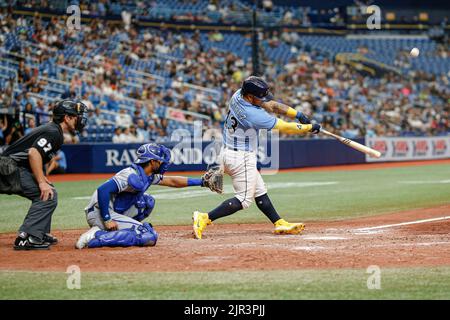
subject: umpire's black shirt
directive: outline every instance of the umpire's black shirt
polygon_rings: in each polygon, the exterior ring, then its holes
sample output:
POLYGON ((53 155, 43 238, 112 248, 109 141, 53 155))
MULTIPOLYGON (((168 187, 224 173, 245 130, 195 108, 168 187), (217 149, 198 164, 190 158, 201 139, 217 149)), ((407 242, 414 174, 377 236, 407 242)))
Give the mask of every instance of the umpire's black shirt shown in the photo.
POLYGON ((34 129, 29 133, 6 148, 2 155, 3 156, 8 156, 17 162, 18 166, 30 169, 28 154, 30 148, 33 147, 37 149, 41 155, 43 160, 43 164, 48 163, 56 154, 63 144, 64 140, 63 133, 61 126, 53 122, 49 123, 34 129))

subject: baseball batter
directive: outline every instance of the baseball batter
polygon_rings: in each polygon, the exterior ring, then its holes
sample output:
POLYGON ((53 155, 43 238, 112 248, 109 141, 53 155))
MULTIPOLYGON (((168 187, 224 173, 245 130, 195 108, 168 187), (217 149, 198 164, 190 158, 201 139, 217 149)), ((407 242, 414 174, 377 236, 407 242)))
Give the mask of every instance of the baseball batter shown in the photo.
POLYGON ((76 244, 76 248, 80 249, 85 248, 107 247, 150 246, 156 245, 158 234, 149 223, 143 222, 151 213, 155 205, 155 199, 145 191, 152 185, 158 185, 178 188, 194 186, 208 187, 215 192, 214 186, 210 185, 210 175, 205 175, 200 179, 177 176, 163 176, 170 164, 171 154, 167 147, 150 142, 139 147, 137 151, 137 158, 134 164, 120 171, 113 177, 104 183, 94 192, 88 205, 85 209, 87 222, 91 229, 81 235, 76 244))
POLYGON ((288 106, 273 100, 273 96, 270 92, 268 84, 261 77, 251 76, 244 81, 241 88, 235 92, 229 102, 228 113, 223 130, 223 147, 219 158, 219 162, 223 168, 225 173, 231 176, 235 195, 233 198, 227 200, 211 211, 207 213, 197 211, 193 212, 193 231, 195 238, 200 239, 207 225, 211 224, 215 220, 233 214, 238 211, 249 207, 254 199, 259 209, 270 219, 275 226, 275 234, 298 234, 305 228, 303 223, 290 223, 281 218, 273 206, 267 194, 267 190, 261 175, 257 169, 257 152, 259 130, 264 129, 270 130, 275 129, 288 134, 304 134, 310 132, 316 134, 320 132, 320 124, 314 124, 302 113, 288 106), (296 119, 301 123, 287 122, 270 114, 274 113, 296 119))

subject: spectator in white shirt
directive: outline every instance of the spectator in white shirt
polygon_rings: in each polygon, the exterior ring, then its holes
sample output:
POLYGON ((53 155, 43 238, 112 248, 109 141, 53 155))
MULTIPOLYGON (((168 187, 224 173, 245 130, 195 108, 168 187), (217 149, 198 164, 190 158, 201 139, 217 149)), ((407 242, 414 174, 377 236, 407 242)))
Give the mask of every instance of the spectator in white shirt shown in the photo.
POLYGON ((121 127, 129 128, 133 123, 132 121, 132 117, 127 113, 125 109, 121 108, 123 109, 120 109, 119 113, 116 117, 116 126, 121 127))
POLYGON ((88 93, 85 93, 82 98, 81 102, 87 106, 88 108, 88 110, 94 110, 95 108, 91 101, 88 98, 88 93))
POLYGON ((134 137, 131 133, 130 128, 128 127, 122 129, 122 134, 120 136, 122 144, 123 143, 133 143, 135 138, 134 137))
POLYGON ((112 140, 113 143, 122 143, 122 136, 121 138, 122 133, 122 129, 120 127, 116 127, 112 140))
POLYGON ((142 141, 146 142, 150 141, 149 132, 146 128, 145 124, 144 119, 139 119, 137 122, 137 134, 141 136, 142 136, 142 141))
POLYGON ((130 127, 130 136, 132 137, 131 142, 137 143, 141 143, 144 142, 144 136, 140 133, 139 133, 134 125, 130 127))

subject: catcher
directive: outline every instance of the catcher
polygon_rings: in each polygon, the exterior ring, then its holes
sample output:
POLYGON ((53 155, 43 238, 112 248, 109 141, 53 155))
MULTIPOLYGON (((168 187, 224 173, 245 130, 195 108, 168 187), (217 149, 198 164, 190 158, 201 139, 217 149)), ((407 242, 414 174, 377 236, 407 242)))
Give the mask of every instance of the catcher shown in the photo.
POLYGON ((167 147, 153 143, 143 145, 138 148, 136 161, 128 168, 122 170, 113 177, 104 183, 94 192, 88 205, 85 209, 87 222, 91 228, 80 236, 75 246, 79 249, 85 248, 108 247, 149 246, 155 246, 159 236, 150 223, 143 222, 151 213, 155 205, 155 199, 150 195, 144 192, 153 184, 177 188, 196 186, 207 187, 214 191, 221 193, 223 186, 222 174, 212 169, 199 179, 177 176, 163 176, 170 164, 171 154, 167 147))

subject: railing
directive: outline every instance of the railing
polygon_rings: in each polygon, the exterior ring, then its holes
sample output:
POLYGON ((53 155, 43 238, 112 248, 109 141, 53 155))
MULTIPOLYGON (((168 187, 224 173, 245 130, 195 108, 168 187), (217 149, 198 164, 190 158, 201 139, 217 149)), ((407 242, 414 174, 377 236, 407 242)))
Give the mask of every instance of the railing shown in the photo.
POLYGON ((74 73, 78 73, 84 75, 88 74, 90 76, 94 76, 94 73, 89 71, 84 70, 76 68, 74 68, 62 65, 56 64, 56 66, 59 70, 60 69, 71 71, 74 73))
POLYGON ((401 70, 392 66, 386 64, 372 59, 370 59, 358 53, 340 53, 336 55, 336 60, 341 61, 347 62, 350 61, 350 62, 361 61, 367 62, 377 66, 383 69, 388 69, 386 70, 392 71, 398 74, 401 74, 401 70))
POLYGON ((151 78, 157 80, 161 81, 165 81, 165 78, 163 77, 152 74, 145 72, 133 69, 128 69, 128 71, 136 74, 151 78))
POLYGON ((181 87, 185 87, 204 92, 207 94, 205 95, 212 95, 215 99, 217 101, 221 100, 222 94, 219 90, 208 88, 199 86, 184 82, 172 81, 172 87, 177 87, 177 86, 181 87))
MULTIPOLYGON (((13 85, 12 92, 14 92, 17 90, 18 86, 18 75, 17 70, 13 69, 8 67, 0 66, 0 70, 7 70, 11 72, 14 72, 14 81, 13 85)), ((0 77, 5 78, 9 80, 10 80, 11 77, 0 72, 0 77)))
POLYGON ((70 86, 70 83, 68 82, 57 79, 45 77, 43 76, 39 76, 38 79, 42 79, 46 81, 55 83, 67 86, 70 86))
POLYGON ((194 118, 206 120, 210 123, 211 121, 210 117, 209 117, 205 115, 194 112, 179 109, 170 107, 166 107, 165 117, 168 119, 179 121, 179 122, 190 123, 192 124, 195 120, 190 121, 186 119, 186 116, 190 116, 194 118), (182 118, 179 117, 179 115, 182 115, 182 118))
POLYGON ((7 55, 14 56, 25 60, 30 60, 34 62, 36 62, 37 65, 39 65, 39 60, 36 58, 30 56, 26 56, 18 53, 7 50, 3 49, 5 48, 0 48, 0 52, 4 53, 5 54, 9 54, 7 55))
POLYGON ((18 65, 19 63, 18 61, 3 57, 0 57, 0 61, 3 61, 7 63, 7 64, 11 64, 18 65))
MULTIPOLYGON (((0 70, 4 70, 14 73, 15 79, 17 79, 17 70, 12 68, 1 66, 0 65, 0 70)), ((0 77, 8 78, 8 79, 11 77, 3 73, 0 73, 0 77)))

